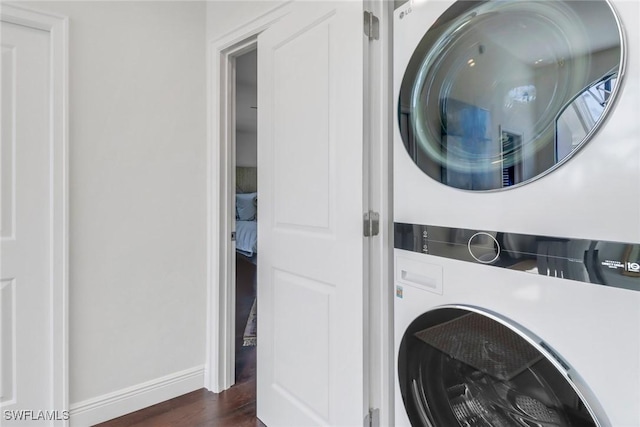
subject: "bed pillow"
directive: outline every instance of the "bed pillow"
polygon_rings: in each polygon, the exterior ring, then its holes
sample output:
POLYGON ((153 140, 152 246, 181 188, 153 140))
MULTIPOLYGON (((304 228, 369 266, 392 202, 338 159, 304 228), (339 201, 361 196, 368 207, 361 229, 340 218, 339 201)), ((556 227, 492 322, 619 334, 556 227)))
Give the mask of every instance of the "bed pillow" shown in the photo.
POLYGON ((243 221, 252 221, 256 219, 257 205, 257 193, 246 193, 242 194, 236 194, 236 219, 243 221))

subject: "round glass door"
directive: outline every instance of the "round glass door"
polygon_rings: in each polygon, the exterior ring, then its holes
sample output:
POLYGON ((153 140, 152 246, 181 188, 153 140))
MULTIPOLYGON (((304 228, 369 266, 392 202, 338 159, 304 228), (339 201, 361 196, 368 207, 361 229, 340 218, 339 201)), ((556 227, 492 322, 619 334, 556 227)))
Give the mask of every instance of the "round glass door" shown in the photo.
POLYGON ((414 321, 404 334, 399 352, 398 363, 399 384, 406 411, 412 426, 437 427, 441 426, 454 427, 594 427, 600 425, 577 390, 544 354, 512 329, 493 319, 477 312, 456 308, 445 308, 428 312, 414 321))
POLYGON ((594 134, 607 115, 619 90, 624 56, 620 23, 610 4, 604 0, 538 1, 489 0, 485 1, 459 1, 453 4, 426 33, 415 50, 407 66, 399 94, 398 121, 403 142, 411 158, 427 175, 446 185, 466 190, 485 191, 509 188, 531 181, 549 172, 568 159, 594 134))

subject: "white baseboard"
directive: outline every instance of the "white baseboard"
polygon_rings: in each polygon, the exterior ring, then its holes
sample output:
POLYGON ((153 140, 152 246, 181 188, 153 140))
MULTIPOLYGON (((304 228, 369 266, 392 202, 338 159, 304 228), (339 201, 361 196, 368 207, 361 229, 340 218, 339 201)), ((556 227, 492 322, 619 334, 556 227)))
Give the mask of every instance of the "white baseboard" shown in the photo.
POLYGON ((204 366, 199 366, 172 374, 101 396, 70 405, 70 423, 72 427, 86 427, 110 420, 193 391, 202 388, 204 384, 204 366))

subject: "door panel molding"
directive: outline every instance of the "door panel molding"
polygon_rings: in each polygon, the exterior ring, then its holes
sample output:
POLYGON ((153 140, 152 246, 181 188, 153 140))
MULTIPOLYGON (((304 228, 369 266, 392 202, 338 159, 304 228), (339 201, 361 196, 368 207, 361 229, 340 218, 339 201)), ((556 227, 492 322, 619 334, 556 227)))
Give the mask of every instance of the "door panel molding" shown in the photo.
POLYGON ((363 65, 364 35, 362 26, 363 8, 361 2, 296 2, 291 13, 258 36, 258 129, 259 133, 258 162, 260 213, 258 240, 261 257, 257 267, 259 324, 257 374, 257 417, 268 425, 358 425, 363 424, 369 401, 366 381, 368 332, 365 319, 368 308, 364 277, 368 262, 365 248, 367 240, 362 233, 362 216, 365 209, 368 183, 364 168, 363 65))

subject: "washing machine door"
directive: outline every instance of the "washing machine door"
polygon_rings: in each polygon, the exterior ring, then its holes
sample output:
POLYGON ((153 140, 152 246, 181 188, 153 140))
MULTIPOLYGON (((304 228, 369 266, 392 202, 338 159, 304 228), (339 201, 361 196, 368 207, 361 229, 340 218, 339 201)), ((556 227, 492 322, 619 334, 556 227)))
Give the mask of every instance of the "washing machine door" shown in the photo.
POLYGON ((493 315, 473 308, 447 307, 427 312, 412 323, 404 334, 399 351, 398 364, 399 383, 406 411, 412 426, 443 427, 465 426, 484 427, 548 427, 601 426, 603 418, 594 402, 587 402, 585 388, 576 382, 578 377, 567 373, 570 368, 552 357, 553 353, 543 342, 493 315))
POLYGON ((621 26, 612 6, 605 0, 533 1, 457 1, 428 29, 416 48, 407 66, 400 88, 397 117, 400 134, 408 154, 419 168, 430 177, 446 185, 466 190, 483 191, 511 188, 543 176, 567 160, 591 138, 610 112, 621 83, 625 55, 621 26))

